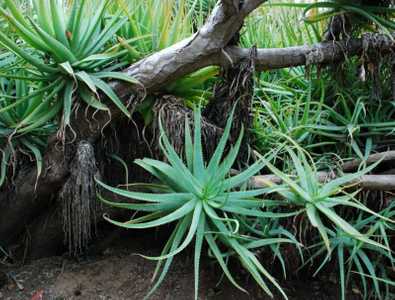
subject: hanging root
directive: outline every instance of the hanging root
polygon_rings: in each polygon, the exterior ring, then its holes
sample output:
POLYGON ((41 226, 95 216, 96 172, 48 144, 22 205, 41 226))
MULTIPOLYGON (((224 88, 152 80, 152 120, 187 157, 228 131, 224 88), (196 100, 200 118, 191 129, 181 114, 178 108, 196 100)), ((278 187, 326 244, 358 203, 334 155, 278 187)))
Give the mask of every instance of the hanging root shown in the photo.
MULTIPOLYGON (((248 60, 241 62, 238 66, 233 66, 226 70, 223 70, 223 80, 215 86, 214 93, 214 98, 208 105, 202 114, 211 122, 222 129, 226 126, 227 119, 233 107, 237 103, 234 116, 231 137, 233 141, 237 138, 243 125, 245 129, 251 128, 253 119, 252 114, 252 102, 254 87, 255 62, 257 54, 257 50, 253 46, 248 60)), ((246 162, 248 155, 248 145, 250 141, 249 135, 245 134, 244 140, 239 159, 243 162, 246 162)))
POLYGON ((382 86, 380 78, 381 67, 384 57, 386 53, 391 53, 393 48, 395 45, 394 41, 388 35, 382 34, 367 33, 362 36, 363 44, 361 61, 362 59, 362 65, 363 73, 366 73, 366 69, 371 76, 372 82, 372 98, 376 100, 382 100, 382 86))
POLYGON ((318 70, 320 70, 320 68, 322 65, 322 64, 324 61, 325 56, 322 49, 314 47, 310 52, 309 52, 305 55, 306 63, 305 62, 306 72, 306 78, 310 78, 312 72, 312 66, 317 66, 318 70))
MULTIPOLYGON (((185 118, 188 118, 190 125, 193 125, 193 114, 191 110, 184 105, 182 100, 172 96, 165 96, 156 102, 153 110, 154 112, 154 119, 155 121, 152 127, 153 134, 152 147, 155 156, 161 158, 158 140, 160 136, 159 121, 160 120, 165 131, 177 153, 182 156, 184 153, 184 144, 185 118)), ((217 126, 210 123, 203 116, 202 121, 202 142, 205 147, 204 151, 207 158, 214 152, 217 142, 222 134, 223 130, 217 126)))
POLYGON ((60 200, 62 201, 63 217, 63 228, 65 236, 65 242, 69 248, 69 254, 73 256, 77 256, 83 253, 87 248, 89 242, 95 233, 96 215, 97 208, 96 191, 94 177, 98 175, 98 167, 97 169, 93 146, 86 141, 82 141, 78 144, 76 153, 71 165, 71 174, 60 193, 60 200))
POLYGON ((335 16, 331 18, 326 31, 323 37, 324 41, 338 41, 342 39, 349 39, 351 36, 353 29, 352 27, 351 16, 347 14, 341 14, 335 16))

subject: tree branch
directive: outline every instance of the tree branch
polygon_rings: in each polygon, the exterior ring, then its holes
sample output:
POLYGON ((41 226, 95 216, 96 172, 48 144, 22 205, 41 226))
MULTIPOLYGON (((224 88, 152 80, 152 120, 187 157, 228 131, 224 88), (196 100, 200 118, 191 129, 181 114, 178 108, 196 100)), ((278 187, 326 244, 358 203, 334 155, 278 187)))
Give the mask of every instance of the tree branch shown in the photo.
MULTIPOLYGON (((257 70, 268 70, 291 67, 316 64, 326 64, 336 62, 342 60, 346 57, 350 57, 358 55, 362 52, 362 39, 353 39, 348 41, 334 42, 324 42, 315 44, 311 46, 299 46, 283 48, 263 49, 258 49, 257 52, 256 66, 257 70)), ((229 57, 235 65, 241 60, 248 59, 250 50, 236 47, 229 47, 224 50, 228 56, 222 56, 219 64, 224 64, 229 63, 229 57)))
MULTIPOLYGON (((353 186, 367 190, 391 191, 395 191, 395 175, 364 175, 359 178, 347 183, 347 186, 353 186)), ((263 188, 272 186, 274 184, 278 185, 283 183, 281 179, 274 175, 263 175, 253 177, 250 181, 250 186, 254 188, 263 188)), ((318 175, 318 179, 321 183, 325 183, 330 181, 336 179, 333 173, 319 172, 318 175)))
MULTIPOLYGON (((155 53, 129 67, 126 71, 127 74, 135 78, 149 91, 154 91, 159 89, 168 83, 204 67, 211 65, 216 65, 220 63, 218 55, 240 29, 242 26, 245 18, 252 7, 257 6, 265 1, 248 1, 249 5, 247 10, 245 9, 240 10, 234 6, 234 0, 223 0, 217 4, 205 25, 196 33, 192 36, 170 47, 155 53)), ((121 97, 125 96, 130 93, 130 87, 118 82, 114 85, 124 86, 124 89, 119 89, 121 97)))
MULTIPOLYGON (((388 152, 377 153, 370 155, 365 161, 367 165, 377 162, 381 160, 381 162, 394 162, 395 160, 395 151, 386 151, 388 152)), ((351 161, 345 162, 342 166, 342 170, 345 172, 351 172, 357 170, 360 165, 361 165, 363 161, 359 159, 356 159, 351 161)))

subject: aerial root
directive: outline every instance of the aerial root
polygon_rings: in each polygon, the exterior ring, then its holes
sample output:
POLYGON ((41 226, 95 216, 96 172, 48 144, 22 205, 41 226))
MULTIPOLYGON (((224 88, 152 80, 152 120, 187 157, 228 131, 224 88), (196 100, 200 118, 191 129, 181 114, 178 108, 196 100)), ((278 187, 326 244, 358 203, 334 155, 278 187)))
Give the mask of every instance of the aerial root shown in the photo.
MULTIPOLYGON (((186 117, 189 121, 191 127, 193 124, 193 114, 191 109, 185 107, 182 100, 173 96, 164 96, 157 101, 153 109, 154 113, 154 122, 152 127, 153 139, 151 142, 154 155, 158 158, 160 158, 160 154, 159 143, 157 143, 160 136, 159 121, 160 120, 165 131, 168 136, 170 141, 178 154, 183 155, 184 151, 185 123, 186 117)), ((202 134, 203 144, 205 147, 204 151, 207 156, 214 152, 214 147, 222 134, 223 130, 219 127, 211 123, 206 119, 202 117, 202 134)))
POLYGON ((63 187, 59 195, 62 202, 63 220, 63 228, 65 236, 65 242, 69 248, 69 254, 73 256, 77 256, 83 253, 86 249, 89 242, 95 233, 96 215, 97 208, 96 191, 95 183, 94 179, 98 174, 93 146, 89 143, 85 141, 81 141, 78 145, 75 156, 71 164, 71 175, 63 187))
MULTIPOLYGON (((227 117, 230 113, 235 105, 236 105, 233 121, 231 135, 231 140, 235 141, 240 133, 242 127, 247 128, 251 128, 253 119, 252 110, 252 102, 254 86, 255 63, 257 55, 257 51, 256 47, 252 47, 248 58, 238 64, 222 71, 222 79, 214 88, 214 96, 203 112, 203 115, 212 123, 223 129, 226 125, 227 117)), ((239 161, 246 162, 249 156, 248 144, 250 143, 250 138, 247 132, 244 137, 243 145, 240 151, 239 161)))

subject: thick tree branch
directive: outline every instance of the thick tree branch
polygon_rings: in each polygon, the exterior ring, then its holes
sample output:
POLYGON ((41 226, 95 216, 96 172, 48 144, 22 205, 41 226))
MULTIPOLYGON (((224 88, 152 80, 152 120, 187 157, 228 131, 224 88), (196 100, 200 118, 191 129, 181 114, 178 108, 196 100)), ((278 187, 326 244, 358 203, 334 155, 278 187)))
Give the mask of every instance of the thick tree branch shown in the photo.
MULTIPOLYGON (((395 191, 395 175, 364 175, 359 178, 347 183, 347 186, 353 186, 367 190, 391 191, 395 191)), ((263 175, 253 177, 250 181, 250 185, 255 188, 263 188, 272 186, 274 184, 278 185, 283 183, 281 179, 274 175, 263 175)), ((319 181, 322 183, 328 182, 337 178, 333 173, 319 172, 318 177, 319 181)))
MULTIPOLYGON (((205 25, 196 33, 192 36, 168 48, 153 54, 129 67, 126 71, 127 74, 137 79, 149 91, 157 90, 169 82, 188 74, 201 68, 211 65, 216 65, 220 63, 218 53, 227 46, 229 42, 240 29, 248 13, 265 1, 247 1, 248 7, 240 9, 235 6, 235 1, 231 0, 225 0, 218 3, 205 25)), ((123 89, 119 90, 121 97, 130 94, 130 86, 123 89)), ((115 85, 122 85, 120 82, 115 85)))
MULTIPOLYGON (((183 41, 171 47, 156 53, 131 66, 127 71, 129 75, 133 76, 141 82, 149 92, 160 90, 165 84, 197 70, 210 65, 227 66, 231 64, 236 64, 241 61, 249 58, 250 50, 234 46, 222 47, 229 41, 230 37, 223 32, 221 37, 207 33, 210 38, 203 38, 199 35, 206 30, 202 29, 203 30, 197 33, 198 39, 191 38, 183 41), (211 36, 217 36, 213 40, 211 36), (214 47, 208 47, 208 45, 214 45, 214 47)), ((299 46, 283 48, 261 49, 257 49, 256 70, 269 70, 290 67, 318 64, 324 65, 340 61, 346 58, 361 54, 363 50, 363 38, 358 39, 351 39, 346 41, 317 43, 311 46, 299 46)), ((125 96, 131 93, 131 87, 121 82, 117 82, 113 85, 119 92, 120 96, 125 96)), ((384 44, 381 50, 384 53, 389 53, 395 49, 395 43, 384 44)), ((232 34, 237 33, 236 27, 232 26, 228 27, 233 29, 232 34)))
MULTIPOLYGON (((334 42, 324 42, 312 45, 313 46, 299 46, 283 48, 263 49, 258 49, 257 52, 256 66, 257 70, 268 70, 291 67, 301 66, 311 64, 327 64, 342 60, 346 57, 350 57, 358 55, 362 52, 362 39, 353 39, 348 41, 334 42)), ((236 47, 229 47, 225 49, 227 56, 222 56, 222 60, 218 64, 224 64, 231 59, 232 63, 236 64, 240 61, 248 58, 250 50, 236 47)))

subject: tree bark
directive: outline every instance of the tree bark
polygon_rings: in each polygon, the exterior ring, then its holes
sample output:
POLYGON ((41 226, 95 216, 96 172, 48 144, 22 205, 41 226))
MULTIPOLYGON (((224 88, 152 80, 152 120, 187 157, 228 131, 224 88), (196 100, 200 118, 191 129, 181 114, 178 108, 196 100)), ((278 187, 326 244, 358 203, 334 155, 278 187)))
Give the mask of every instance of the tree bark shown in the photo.
MULTIPOLYGON (((357 188, 361 188, 366 190, 389 191, 395 191, 395 175, 364 175, 360 177, 347 183, 346 186, 352 186, 357 188)), ((254 188, 264 188, 272 186, 273 184, 278 185, 283 183, 282 179, 274 175, 262 175, 253 177, 250 181, 250 186, 254 188)), ((318 172, 318 178, 319 182, 324 183, 328 182, 332 180, 336 179, 336 175, 332 173, 322 172, 318 172)))
MULTIPOLYGON (((395 161, 395 151, 388 151, 386 152, 378 153, 370 155, 365 161, 367 165, 368 165, 381 161, 382 163, 387 162, 391 162, 395 161)), ((351 172, 357 170, 363 161, 359 159, 356 159, 351 161, 345 162, 342 166, 342 170, 345 172, 351 172)))

